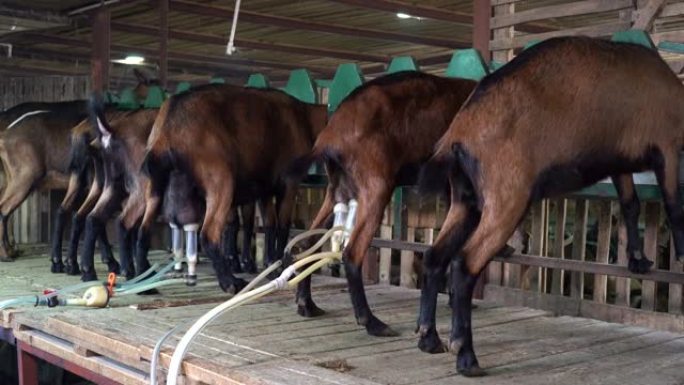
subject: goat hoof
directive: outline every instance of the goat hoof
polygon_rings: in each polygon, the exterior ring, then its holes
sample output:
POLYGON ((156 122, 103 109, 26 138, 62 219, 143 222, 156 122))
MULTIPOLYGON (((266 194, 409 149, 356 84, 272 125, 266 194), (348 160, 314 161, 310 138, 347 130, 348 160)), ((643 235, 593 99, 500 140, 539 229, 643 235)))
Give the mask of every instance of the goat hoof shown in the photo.
POLYGON ((97 275, 94 270, 86 271, 84 270, 81 276, 81 281, 86 282, 92 281, 96 281, 98 280, 97 275))
POLYGON ((257 273, 257 269, 255 264, 253 260, 249 259, 243 259, 242 262, 242 270, 246 273, 253 274, 257 273))
POLYGON ((243 273, 243 270, 241 265, 239 261, 237 256, 234 256, 230 258, 230 262, 231 268, 233 273, 243 273))
POLYGON ((127 282, 135 278, 135 273, 133 269, 128 269, 130 270, 121 270, 119 273, 119 275, 124 276, 127 282))
POLYGON ((65 267, 62 261, 58 261, 60 262, 52 262, 51 267, 51 273, 63 273, 65 269, 65 267))
POLYGON ((633 273, 640 274, 644 274, 649 272, 652 265, 653 265, 653 261, 650 260, 642 256, 643 257, 638 259, 630 256, 628 266, 629 271, 633 273))
POLYGON ((227 293, 231 293, 236 294, 242 290, 248 283, 244 280, 239 278, 235 278, 228 281, 220 281, 219 284, 222 290, 227 293))
POLYGON ((119 263, 112 259, 108 263, 107 261, 108 268, 108 272, 110 273, 114 273, 118 275, 120 274, 121 270, 119 263))
POLYGON ((141 295, 157 295, 161 293, 156 289, 153 288, 136 294, 141 295))
POLYGON ((480 367, 474 352, 472 349, 462 349, 464 350, 459 350, 456 364, 457 372, 466 377, 480 377, 486 375, 486 372, 482 369, 480 367))
POLYGON ((366 329, 368 334, 373 336, 382 337, 395 337, 401 335, 395 331, 386 324, 378 319, 374 316, 372 316, 366 325, 366 329))
POLYGON ((418 331, 421 335, 418 344, 419 349, 423 352, 431 354, 439 354, 447 352, 449 350, 447 348, 440 338, 435 328, 433 327, 426 329, 420 327, 418 331))
POLYGON ((309 318, 322 316, 326 312, 321 309, 315 304, 311 298, 302 300, 297 300, 298 305, 297 309, 297 313, 301 316, 309 318))
POLYGON ((477 365, 467 368, 457 368, 457 372, 465 377, 481 377, 486 375, 487 373, 477 365))
POLYGON ((197 275, 188 275, 186 278, 186 286, 196 286, 197 282, 197 275))
POLYGON ((78 264, 75 263, 71 264, 67 262, 65 266, 64 271, 67 275, 73 275, 71 276, 80 275, 81 273, 78 264))

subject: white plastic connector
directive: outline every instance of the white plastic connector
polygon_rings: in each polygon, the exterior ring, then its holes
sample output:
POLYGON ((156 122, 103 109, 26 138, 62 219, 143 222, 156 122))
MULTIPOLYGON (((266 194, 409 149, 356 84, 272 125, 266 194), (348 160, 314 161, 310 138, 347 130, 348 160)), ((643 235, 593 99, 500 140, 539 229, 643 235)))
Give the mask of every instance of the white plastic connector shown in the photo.
POLYGON ((198 249, 198 236, 199 224, 188 224, 183 227, 186 233, 186 253, 188 268, 188 273, 186 283, 189 286, 195 286, 197 278, 196 267, 198 259, 197 251, 198 249))
POLYGON ((182 231, 176 224, 170 223, 171 230, 172 246, 172 250, 174 258, 175 263, 174 270, 178 272, 182 270, 182 261, 184 256, 182 231))
POLYGON ((344 226, 345 226, 343 242, 343 245, 346 246, 348 242, 355 224, 358 203, 355 199, 349 200, 349 209, 344 226))
MULTIPOLYGON (((333 227, 344 226, 347 220, 348 208, 345 203, 337 203, 334 207, 334 218, 333 227)), ((341 249, 342 244, 344 240, 344 231, 335 231, 331 238, 331 250, 338 253, 341 249)))

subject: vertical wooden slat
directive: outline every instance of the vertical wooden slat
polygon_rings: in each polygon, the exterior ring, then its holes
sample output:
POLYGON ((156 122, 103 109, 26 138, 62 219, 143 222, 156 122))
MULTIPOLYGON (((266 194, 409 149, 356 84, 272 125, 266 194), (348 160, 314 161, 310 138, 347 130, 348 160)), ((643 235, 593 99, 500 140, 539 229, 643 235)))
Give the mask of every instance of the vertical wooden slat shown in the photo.
MULTIPOLYGON (((656 262, 654 267, 657 268, 658 240, 658 233, 660 221, 660 204, 655 202, 647 202, 645 205, 644 216, 645 222, 644 245, 644 252, 646 257, 651 259, 656 262)), ((656 291, 656 285, 654 281, 642 280, 642 292, 641 309, 655 311, 656 291)))
MULTIPOLYGON (((627 235, 625 224, 621 215, 618 221, 618 236, 617 259, 617 264, 623 266, 627 266, 627 255, 626 251, 627 235)), ((617 277, 616 280, 616 305, 629 307, 630 302, 630 285, 631 283, 629 278, 617 277)))
MULTIPOLYGON (((555 216, 555 237, 552 256, 554 258, 564 259, 565 224, 567 213, 567 199, 560 199, 555 202, 554 218, 555 216)), ((551 274, 551 294, 558 295, 562 295, 564 286, 563 271, 560 269, 552 269, 551 274)))
MULTIPOLYGON (((416 288, 417 278, 416 273, 414 268, 415 256, 413 251, 405 250, 401 250, 400 273, 400 286, 411 288, 416 288)), ((406 236, 406 242, 415 242, 415 227, 407 227, 406 236)))
MULTIPOLYGON (((586 250, 586 240, 588 220, 588 202, 584 199, 578 199, 576 202, 575 210, 573 242, 572 253, 572 259, 581 261, 585 260, 586 250)), ((571 277, 571 297, 583 299, 584 287, 584 274, 579 272, 572 272, 571 277)))
MULTIPOLYGON (((669 284, 668 307, 668 312, 675 314, 684 314, 684 298, 683 285, 679 284, 669 284)), ((671 239, 670 244, 671 253, 670 254, 670 271, 681 273, 684 272, 684 264, 676 259, 676 253, 671 239)))
POLYGON ((20 346, 17 350, 17 355, 18 375, 19 385, 39 385, 39 380, 38 376, 39 372, 38 367, 38 362, 37 358, 31 355, 22 349, 21 350, 21 343, 20 346))
MULTIPOLYGON (((512 39, 514 36, 514 25, 509 27, 493 29, 493 40, 508 39, 512 39)), ((494 51, 492 55, 494 60, 505 63, 512 59, 513 55, 513 49, 508 49, 506 50, 502 50, 494 51)), ((514 13, 515 9, 515 3, 511 3, 509 4, 499 5, 494 7, 494 16, 501 16, 514 13)))
MULTIPOLYGON (((531 232, 529 252, 530 255, 540 256, 543 255, 543 248, 545 224, 545 211, 544 209, 545 201, 540 201, 532 204, 530 212, 531 218, 531 232)), ((521 265, 521 288, 527 290, 531 289, 531 284, 534 277, 535 276, 539 277, 539 268, 530 268, 529 266, 521 265)))
MULTIPOLYGON (((598 204, 598 228, 596 262, 601 263, 608 263, 610 248, 610 239, 611 233, 612 203, 609 201, 600 201, 598 204)), ((607 276, 605 275, 596 274, 594 277, 594 288, 593 297, 594 301, 601 303, 605 303, 607 298, 607 276)))
MULTIPOLYGON (((389 285, 391 281, 391 258, 392 250, 388 248, 381 248, 380 251, 379 274, 379 283, 389 285)), ((391 225, 385 224, 383 223, 380 228, 380 238, 389 240, 392 239, 392 229, 391 225)))

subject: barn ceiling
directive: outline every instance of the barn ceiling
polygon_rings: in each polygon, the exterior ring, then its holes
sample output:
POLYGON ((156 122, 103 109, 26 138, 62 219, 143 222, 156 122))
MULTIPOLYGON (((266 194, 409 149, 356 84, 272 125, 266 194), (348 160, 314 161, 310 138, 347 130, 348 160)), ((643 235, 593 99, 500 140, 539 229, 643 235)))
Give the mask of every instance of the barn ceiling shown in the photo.
MULTIPOLYGON (((424 70, 437 73, 443 71, 454 49, 471 46, 472 37, 472 0, 243 0, 237 28, 236 53, 231 56, 224 55, 233 13, 234 0, 169 0, 169 31, 168 52, 170 81, 204 81, 211 76, 221 76, 237 83, 243 82, 250 73, 261 72, 276 80, 284 80, 291 69, 306 67, 318 78, 330 78, 338 64, 345 62, 358 62, 366 74, 372 76, 383 71, 385 65, 392 56, 410 55, 417 59, 424 70), (398 18, 397 12, 411 14, 412 18, 398 18)), ((91 13, 96 7, 105 6, 111 11, 111 59, 122 59, 131 53, 145 56, 147 71, 154 75, 158 68, 159 34, 160 13, 157 0, 0 0, 0 42, 12 44, 12 56, 8 57, 7 47, 0 46, 0 73, 7 75, 56 74, 89 74, 92 46, 91 13)), ((516 34, 538 33, 604 22, 608 19, 618 17, 616 13, 553 19, 516 26, 516 34)), ((131 66, 111 63, 110 77, 117 85, 130 77, 131 66)), ((557 0, 524 0, 516 2, 516 10, 522 10, 568 2, 557 0)), ((675 19, 656 27, 664 30, 684 28, 684 19, 675 19)))

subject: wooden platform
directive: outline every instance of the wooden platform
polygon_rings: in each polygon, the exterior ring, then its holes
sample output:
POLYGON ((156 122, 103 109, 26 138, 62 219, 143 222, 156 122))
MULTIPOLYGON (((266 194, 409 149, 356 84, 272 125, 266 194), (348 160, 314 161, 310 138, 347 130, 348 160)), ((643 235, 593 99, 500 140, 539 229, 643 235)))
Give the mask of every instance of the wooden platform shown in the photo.
MULTIPOLYGON (((572 317, 555 317, 548 312, 526 308, 503 307, 478 301, 474 314, 474 332, 481 365, 488 370, 489 376, 478 379, 463 378, 455 373, 453 355, 425 355, 416 348, 415 324, 419 294, 417 290, 383 286, 368 286, 369 301, 379 317, 402 333, 397 338, 376 338, 368 336, 355 323, 344 281, 318 275, 315 281, 315 300, 328 314, 315 320, 296 316, 292 292, 282 292, 241 308, 216 320, 195 342, 183 367, 190 383, 227 384, 494 384, 684 384, 684 335, 572 317)), ((46 353, 124 384, 146 384, 152 348, 159 337, 180 322, 194 320, 228 296, 219 291, 204 262, 201 271, 206 273, 195 289, 180 285, 163 290, 162 296, 115 298, 108 309, 53 309, 31 308, 2 312, 3 327, 11 327, 19 345, 46 353)), ((0 264, 0 299, 33 293, 45 287, 77 283, 77 278, 50 274, 47 258, 38 247, 30 254, 13 263, 0 264)), ((447 339, 450 322, 446 296, 439 296, 438 325, 442 337, 447 339)), ((176 336, 164 347, 162 361, 166 365, 180 336, 176 336)), ((164 253, 158 252, 153 257, 160 260, 164 253)))

